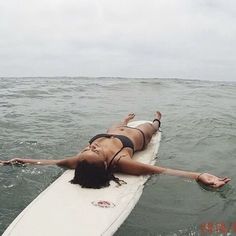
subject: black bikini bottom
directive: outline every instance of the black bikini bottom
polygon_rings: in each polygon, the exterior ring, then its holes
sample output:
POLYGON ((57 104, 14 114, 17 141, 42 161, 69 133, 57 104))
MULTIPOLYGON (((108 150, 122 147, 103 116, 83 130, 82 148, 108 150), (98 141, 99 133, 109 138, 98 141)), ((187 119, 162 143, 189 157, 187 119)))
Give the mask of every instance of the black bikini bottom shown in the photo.
POLYGON ((143 139, 143 143, 142 148, 138 151, 141 151, 145 149, 146 145, 146 138, 144 133, 141 129, 133 127, 128 126, 124 126, 124 127, 132 129, 135 129, 139 131, 142 135, 143 139))

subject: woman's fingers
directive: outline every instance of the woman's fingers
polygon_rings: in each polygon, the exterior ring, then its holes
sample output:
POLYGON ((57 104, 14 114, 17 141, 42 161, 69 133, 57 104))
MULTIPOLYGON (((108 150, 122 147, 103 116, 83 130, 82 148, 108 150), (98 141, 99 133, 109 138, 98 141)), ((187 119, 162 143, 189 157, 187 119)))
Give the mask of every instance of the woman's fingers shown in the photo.
POLYGON ((136 115, 134 113, 130 113, 129 116, 129 117, 133 117, 132 118, 136 115))
POLYGON ((10 164, 10 161, 0 161, 1 166, 2 165, 5 165, 10 164))
POLYGON ((231 179, 230 179, 227 177, 220 178, 216 177, 216 179, 213 184, 211 181, 210 185, 211 187, 218 188, 223 186, 228 183, 231 179))
POLYGON ((13 158, 13 159, 5 161, 0 160, 2 161, 0 161, 0 165, 9 165, 20 164, 24 164, 24 160, 19 158, 13 158))
POLYGON ((219 180, 224 182, 225 183, 229 183, 227 182, 231 181, 231 179, 227 177, 221 177, 223 178, 219 178, 219 180))
POLYGON ((219 179, 223 181, 229 177, 219 177, 219 179))
POLYGON ((223 181, 226 183, 227 183, 232 180, 229 178, 227 178, 223 181))

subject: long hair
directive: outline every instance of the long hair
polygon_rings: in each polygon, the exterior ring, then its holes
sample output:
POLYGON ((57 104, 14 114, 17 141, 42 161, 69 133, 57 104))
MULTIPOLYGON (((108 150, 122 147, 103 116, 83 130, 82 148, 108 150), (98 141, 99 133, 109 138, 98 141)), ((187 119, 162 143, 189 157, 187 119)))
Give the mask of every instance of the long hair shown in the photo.
POLYGON ((97 189, 109 186, 110 184, 110 180, 116 181, 115 182, 119 185, 123 185, 121 184, 126 182, 122 180, 121 180, 113 175, 111 171, 107 170, 105 163, 101 162, 102 163, 90 163, 86 160, 85 159, 80 162, 77 165, 75 169, 74 177, 70 182, 73 184, 79 184, 81 187, 86 188, 92 188, 97 189))

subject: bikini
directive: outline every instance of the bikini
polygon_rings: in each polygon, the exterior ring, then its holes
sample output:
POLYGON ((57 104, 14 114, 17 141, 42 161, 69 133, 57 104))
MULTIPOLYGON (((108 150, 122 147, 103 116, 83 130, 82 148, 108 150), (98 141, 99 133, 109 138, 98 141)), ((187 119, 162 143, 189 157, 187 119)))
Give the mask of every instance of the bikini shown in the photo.
MULTIPOLYGON (((121 149, 117 152, 115 154, 112 158, 108 165, 107 169, 109 170, 109 167, 110 169, 112 163, 117 155, 125 148, 127 148, 127 147, 132 149, 133 153, 135 152, 134 147, 134 145, 131 139, 126 136, 122 135, 107 134, 107 133, 105 134, 99 134, 90 139, 89 144, 92 144, 96 139, 104 137, 107 138, 109 138, 114 137, 112 138, 117 138, 121 141, 122 145, 121 149)), ((146 138, 144 133, 141 129, 127 126, 122 126, 126 128, 134 129, 138 130, 142 135, 143 139, 143 144, 141 149, 136 151, 141 151, 145 149, 146 143, 146 138)), ((161 125, 161 123, 159 119, 155 119, 154 118, 153 123, 157 121, 159 124, 159 128, 161 125)), ((116 164, 120 160, 121 156, 117 161, 116 164)))
MULTIPOLYGON (((89 144, 92 144, 96 139, 104 137, 107 138, 117 138, 121 141, 122 145, 122 146, 119 151, 118 150, 112 158, 108 165, 108 169, 110 168, 112 163, 117 155, 125 148, 131 148, 134 154, 135 150, 134 149, 134 145, 131 139, 126 136, 122 135, 108 134, 98 134, 90 139, 89 144)), ((135 129, 139 130, 141 134, 142 134, 143 140, 143 145, 141 149, 142 150, 144 149, 146 145, 146 141, 145 136, 142 130, 140 130, 141 129, 125 126, 124 127, 128 128, 135 129)), ((117 162, 118 162, 120 158, 116 161, 117 162)))
POLYGON ((141 129, 128 126, 124 126, 124 127, 137 130, 142 134, 143 140, 143 144, 141 149, 137 151, 141 151, 145 149, 146 143, 146 138, 144 133, 141 129))

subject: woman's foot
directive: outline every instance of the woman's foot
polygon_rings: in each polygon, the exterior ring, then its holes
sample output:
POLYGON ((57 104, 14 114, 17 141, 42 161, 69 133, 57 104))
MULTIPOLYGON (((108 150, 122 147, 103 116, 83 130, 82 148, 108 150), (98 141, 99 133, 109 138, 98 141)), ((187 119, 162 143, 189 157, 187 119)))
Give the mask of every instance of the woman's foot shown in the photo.
POLYGON ((160 122, 162 115, 160 111, 156 111, 155 115, 155 119, 153 121, 153 126, 157 132, 157 130, 159 130, 161 124, 161 120, 160 122))
POLYGON ((127 115, 124 119, 124 123, 127 124, 129 124, 127 123, 135 117, 135 114, 133 113, 131 113, 127 115))
POLYGON ((156 111, 155 118, 156 120, 157 118, 160 122, 162 115, 160 111, 156 111))

